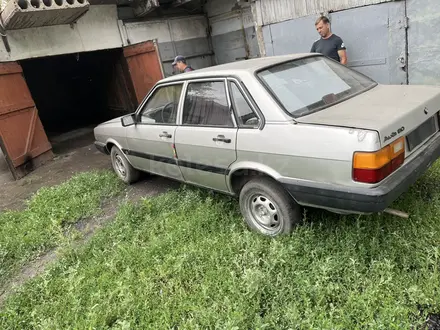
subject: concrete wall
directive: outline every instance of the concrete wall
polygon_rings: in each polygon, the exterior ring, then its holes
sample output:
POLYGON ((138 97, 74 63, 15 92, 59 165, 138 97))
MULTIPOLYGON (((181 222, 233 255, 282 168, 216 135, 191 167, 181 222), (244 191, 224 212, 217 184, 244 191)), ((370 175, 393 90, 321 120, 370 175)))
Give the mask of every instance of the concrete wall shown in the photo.
POLYGON ((440 85, 440 35, 437 31, 438 22, 440 21, 440 0, 408 0, 407 5, 407 12, 409 25, 408 34, 408 42, 409 56, 408 60, 409 80, 409 84, 431 84, 440 85))
POLYGON ((250 4, 248 3, 237 4, 237 0, 209 0, 206 5, 205 9, 207 14, 211 31, 211 36, 213 48, 215 56, 215 63, 220 64, 240 60, 258 57, 259 51, 255 27, 250 4))
POLYGON ((312 15, 316 15, 323 12, 338 11, 381 3, 395 1, 401 1, 399 0, 256 0, 256 6, 258 6, 262 15, 261 17, 262 25, 277 23, 296 18, 312 15))
MULTIPOLYGON (((332 31, 342 38, 347 48, 349 66, 384 84, 405 84, 407 79, 406 72, 399 67, 397 59, 405 52, 405 32, 404 23, 405 11, 404 2, 389 2, 378 5, 355 8, 349 10, 332 13, 329 16, 332 22, 332 31), (363 23, 359 24, 359 17, 363 18, 363 23)), ((316 16, 307 16, 264 26, 263 31, 266 50, 266 55, 282 55, 292 53, 298 53, 309 52, 314 41, 318 39, 320 35, 316 32, 314 24, 316 16)))
POLYGON ((436 23, 440 17, 440 0, 409 0, 405 1, 373 0, 257 0, 253 3, 233 0, 208 0, 205 6, 206 15, 159 19, 125 23, 118 19, 116 5, 93 5, 87 14, 72 26, 66 25, 7 31, 7 37, 11 51, 7 52, 4 44, 0 42, 0 61, 12 61, 31 58, 115 48, 157 38, 166 75, 172 75, 171 61, 178 53, 187 56, 192 66, 198 68, 254 57, 308 51, 313 41, 318 38, 313 22, 320 12, 336 11, 330 14, 334 32, 343 38, 348 48, 349 65, 383 83, 440 84, 440 35, 435 32, 436 23), (402 68, 398 62, 402 55, 408 67, 402 68), (405 11, 408 17, 409 27, 406 31, 405 11), (405 53, 406 40, 408 40, 408 59, 405 53), (363 18, 360 25, 359 17, 363 18))
POLYGON ((91 6, 88 12, 77 23, 72 26, 68 25, 60 25, 7 31, 7 36, 11 51, 9 54, 1 41, 0 43, 0 61, 12 61, 29 58, 49 56, 72 53, 105 49, 117 48, 122 46, 122 40, 119 32, 117 18, 117 11, 115 5, 98 5, 96 6, 91 6))
POLYGON ((207 18, 203 15, 178 18, 172 18, 150 21, 146 20, 137 22, 125 23, 118 19, 116 5, 93 5, 87 13, 74 25, 62 25, 16 30, 7 31, 7 36, 11 51, 8 53, 4 44, 0 42, 0 62, 13 61, 32 58, 116 48, 138 43, 157 38, 164 69, 166 75, 171 75, 173 71, 171 64, 176 54, 187 56, 190 63, 196 69, 213 65, 212 49, 208 35, 208 25, 207 18))
POLYGON ((175 56, 180 55, 186 56, 190 65, 196 69, 213 65, 212 49, 208 35, 208 23, 205 16, 201 15, 181 18, 171 18, 159 20, 137 22, 133 23, 125 23, 120 22, 120 28, 123 35, 124 45, 133 44, 152 39, 157 39, 165 73, 167 76, 173 74, 173 69, 171 64, 175 56))
POLYGON ((436 31, 436 25, 440 17, 440 0, 397 0, 393 1, 383 0, 256 0, 252 5, 253 18, 258 30, 262 32, 256 35, 260 41, 260 53, 267 56, 309 51, 313 42, 319 37, 314 28, 314 22, 320 13, 326 14, 331 18, 333 32, 342 37, 348 49, 348 65, 382 83, 389 84, 421 84, 440 85, 440 36, 436 31))

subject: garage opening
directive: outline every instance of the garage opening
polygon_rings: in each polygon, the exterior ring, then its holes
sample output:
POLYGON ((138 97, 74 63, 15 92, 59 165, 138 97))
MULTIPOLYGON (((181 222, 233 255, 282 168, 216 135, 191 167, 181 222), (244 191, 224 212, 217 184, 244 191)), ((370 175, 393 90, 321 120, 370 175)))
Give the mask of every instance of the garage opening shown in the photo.
POLYGON ((37 107, 41 121, 55 153, 61 153, 69 149, 83 146, 93 143, 93 128, 98 124, 106 120, 128 113, 133 109, 131 92, 126 82, 122 65, 122 49, 114 49, 41 58, 24 60, 20 62, 28 86, 37 107))
POLYGON ((9 169, 6 159, 5 155, 3 153, 1 147, 0 150, 0 185, 4 183, 9 182, 14 180, 12 174, 9 169))

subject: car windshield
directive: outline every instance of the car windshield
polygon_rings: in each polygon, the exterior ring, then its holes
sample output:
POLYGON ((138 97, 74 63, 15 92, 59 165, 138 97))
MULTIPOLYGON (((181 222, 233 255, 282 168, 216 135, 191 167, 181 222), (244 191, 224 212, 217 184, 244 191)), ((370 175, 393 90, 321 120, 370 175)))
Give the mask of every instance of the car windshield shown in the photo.
POLYGON ((301 117, 321 110, 366 91, 378 84, 365 76, 334 61, 322 56, 314 56, 307 58, 289 61, 260 71, 257 75, 267 88, 283 107, 288 112, 294 117, 301 117))

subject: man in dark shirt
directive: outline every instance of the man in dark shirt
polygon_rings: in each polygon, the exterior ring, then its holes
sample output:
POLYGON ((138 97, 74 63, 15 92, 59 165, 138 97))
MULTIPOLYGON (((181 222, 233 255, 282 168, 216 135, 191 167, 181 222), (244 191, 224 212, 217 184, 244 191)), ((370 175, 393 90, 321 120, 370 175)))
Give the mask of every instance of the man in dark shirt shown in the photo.
POLYGON ((345 65, 347 64, 347 57, 346 48, 343 41, 340 37, 335 34, 331 33, 330 27, 330 23, 328 17, 322 16, 316 21, 315 25, 318 32, 321 36, 321 38, 315 41, 312 46, 311 51, 313 53, 320 53, 333 59, 345 65))
POLYGON ((179 55, 177 56, 176 56, 173 63, 172 62, 172 66, 176 68, 181 72, 189 72, 194 70, 191 66, 187 65, 186 58, 180 55, 179 55))

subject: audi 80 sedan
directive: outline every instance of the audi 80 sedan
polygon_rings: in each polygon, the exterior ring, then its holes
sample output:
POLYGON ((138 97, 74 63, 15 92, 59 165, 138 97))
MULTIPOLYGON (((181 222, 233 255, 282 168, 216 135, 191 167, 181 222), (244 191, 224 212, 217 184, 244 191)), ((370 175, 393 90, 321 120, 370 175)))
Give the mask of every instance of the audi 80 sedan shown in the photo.
POLYGON ((94 131, 97 149, 110 156, 113 167, 118 176, 128 184, 135 182, 141 172, 151 173, 238 197, 241 211, 248 226, 257 232, 270 236, 290 233, 295 226, 301 222, 301 207, 319 208, 342 214, 365 214, 383 211, 415 182, 440 156, 440 134, 439 130, 440 88, 432 86, 381 85, 364 75, 319 54, 296 54, 287 56, 274 56, 215 66, 166 78, 156 84, 134 113, 108 121, 97 126, 94 131))

